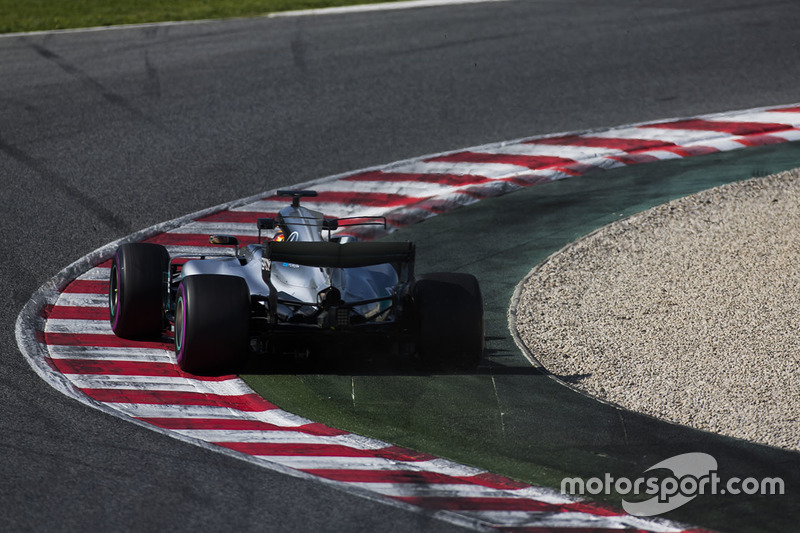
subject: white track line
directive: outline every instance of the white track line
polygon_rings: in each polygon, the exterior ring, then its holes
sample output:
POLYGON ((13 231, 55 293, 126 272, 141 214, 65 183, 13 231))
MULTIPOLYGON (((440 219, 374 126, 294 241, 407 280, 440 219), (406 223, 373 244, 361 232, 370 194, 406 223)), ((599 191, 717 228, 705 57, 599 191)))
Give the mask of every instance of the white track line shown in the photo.
POLYGON ((86 33, 179 26, 211 24, 216 24, 234 20, 244 20, 262 18, 286 18, 327 15, 340 15, 436 7, 443 7, 485 3, 504 2, 509 0, 410 0, 405 1, 370 4, 275 12, 249 17, 233 17, 225 19, 208 19, 184 21, 172 21, 104 26, 55 30, 23 32, 0 34, 0 38, 11 38, 25 36, 51 35, 77 33, 86 33))

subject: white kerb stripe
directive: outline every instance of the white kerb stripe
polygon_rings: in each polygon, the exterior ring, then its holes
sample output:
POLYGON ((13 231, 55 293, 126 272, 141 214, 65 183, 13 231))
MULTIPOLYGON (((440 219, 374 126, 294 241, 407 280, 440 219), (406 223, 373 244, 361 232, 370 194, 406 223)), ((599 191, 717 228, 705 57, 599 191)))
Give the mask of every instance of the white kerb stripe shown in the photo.
POLYGON ((50 345, 48 348, 52 359, 100 360, 119 361, 150 362, 174 362, 174 352, 171 350, 165 350, 144 348, 120 347, 90 347, 62 345, 50 345))
POLYGON ((185 418, 250 420, 259 421, 285 427, 295 427, 315 423, 312 421, 279 409, 251 412, 227 407, 179 405, 147 404, 116 403, 111 405, 119 411, 138 418, 185 418))
POLYGON ((702 144, 705 142, 709 142, 714 139, 730 138, 730 135, 713 131, 701 130, 690 130, 650 127, 630 127, 600 132, 593 134, 594 137, 609 138, 618 138, 636 140, 662 141, 666 143, 672 143, 681 146, 689 144, 702 144))
POLYGON ((110 268, 106 267, 95 267, 77 277, 76 279, 81 280, 104 281, 108 281, 110 274, 110 268))
POLYGON ((49 318, 46 322, 45 331, 55 333, 93 334, 98 334, 113 335, 109 320, 94 320, 72 319, 49 318))
POLYGON ((481 153, 486 153, 506 155, 540 156, 549 157, 558 157, 578 161, 590 158, 617 155, 624 153, 622 150, 597 147, 563 145, 545 144, 537 144, 533 141, 529 143, 514 144, 496 147, 491 147, 481 150, 481 153))
POLYGON ((772 132, 768 133, 768 135, 782 139, 788 142, 800 140, 800 129, 795 129, 793 130, 786 130, 779 132, 772 132))
POLYGON ((396 181, 387 180, 383 181, 367 181, 363 182, 355 181, 340 181, 332 182, 320 186, 317 190, 322 191, 353 192, 363 192, 384 194, 384 193, 410 197, 423 198, 429 197, 454 190, 459 187, 445 184, 431 183, 423 181, 396 181))
MULTIPOLYGON (((376 457, 349 457, 327 456, 304 456, 300 455, 284 456, 263 455, 264 458, 272 462, 276 462, 292 468, 303 470, 324 469, 363 470, 381 471, 386 470, 416 470, 454 476, 466 476, 475 475, 466 466, 461 470, 448 467, 435 460, 427 461, 406 461, 376 457)), ((498 490, 495 497, 502 497, 498 490)))
POLYGON ((746 112, 738 114, 727 115, 723 117, 708 118, 708 122, 743 122, 766 123, 772 123, 783 124, 791 126, 800 126, 800 113, 796 112, 771 112, 764 111, 760 112, 746 112))
MULTIPOLYGON (((682 159, 683 157, 673 152, 665 150, 649 150, 640 153, 643 155, 650 156, 655 158, 659 160, 682 159)), ((635 158, 635 155, 631 156, 635 158)))
POLYGON ((466 482, 465 483, 449 484, 440 483, 432 484, 402 483, 358 483, 358 485, 387 496, 402 498, 407 497, 463 498, 499 498, 522 499, 534 499, 545 503, 562 504, 575 503, 575 500, 568 499, 562 496, 558 497, 547 496, 542 498, 532 498, 524 492, 493 488, 466 482))
POLYGON ((339 6, 313 9, 288 11, 271 13, 267 16, 271 18, 343 14, 406 9, 413 9, 429 7, 434 7, 457 6, 463 4, 470 4, 496 2, 501 2, 507 0, 407 0, 403 1, 372 4, 364 4, 348 6, 339 6))
POLYGON ((62 293, 53 298, 48 298, 48 303, 52 303, 53 305, 64 306, 89 307, 107 307, 109 298, 106 294, 72 293, 62 293))
POLYGON ((120 412, 132 417, 139 418, 224 418, 241 419, 244 411, 230 407, 190 405, 147 404, 116 402, 109 402, 106 405, 120 412))
POLYGON ((502 178, 522 173, 532 171, 528 167, 516 165, 497 163, 443 162, 431 161, 432 162, 416 161, 393 166, 383 170, 394 172, 403 173, 471 175, 483 176, 492 179, 502 178))
POLYGON ((307 444, 344 446, 361 450, 377 450, 392 446, 390 444, 350 434, 332 436, 316 435, 303 432, 287 431, 235 430, 208 430, 180 429, 174 431, 186 436, 210 442, 266 443, 273 444, 307 444))
POLYGON ((189 392, 227 396, 239 396, 253 393, 238 377, 223 381, 211 381, 197 380, 183 377, 163 376, 106 375, 100 374, 68 374, 67 376, 77 387, 82 388, 114 390, 146 390, 156 392, 162 391, 177 392, 189 392))
MULTIPOLYGON (((347 205, 338 203, 326 202, 312 202, 308 201, 302 204, 313 210, 320 211, 326 216, 333 217, 358 216, 379 216, 386 212, 389 208, 381 206, 375 207, 364 206, 359 204, 347 205)), ((258 202, 248 207, 256 209, 261 207, 260 203, 258 202)))
POLYGON ((519 511, 459 511, 459 513, 489 522, 494 525, 509 527, 573 528, 589 528, 628 529, 633 528, 660 533, 674 533, 683 529, 672 524, 663 524, 626 515, 622 516, 602 516, 577 512, 541 512, 519 511))

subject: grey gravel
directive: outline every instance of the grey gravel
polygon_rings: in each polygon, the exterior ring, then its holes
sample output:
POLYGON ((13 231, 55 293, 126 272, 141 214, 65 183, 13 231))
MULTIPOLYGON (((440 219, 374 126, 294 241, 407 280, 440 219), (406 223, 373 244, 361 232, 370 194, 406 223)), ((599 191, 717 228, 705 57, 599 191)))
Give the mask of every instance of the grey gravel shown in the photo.
POLYGON ((607 226, 559 251, 533 270, 523 285, 515 313, 518 333, 533 357, 553 374, 577 388, 620 406, 684 425, 783 448, 800 449, 800 235, 800 168, 779 174, 726 185, 671 202, 607 226))

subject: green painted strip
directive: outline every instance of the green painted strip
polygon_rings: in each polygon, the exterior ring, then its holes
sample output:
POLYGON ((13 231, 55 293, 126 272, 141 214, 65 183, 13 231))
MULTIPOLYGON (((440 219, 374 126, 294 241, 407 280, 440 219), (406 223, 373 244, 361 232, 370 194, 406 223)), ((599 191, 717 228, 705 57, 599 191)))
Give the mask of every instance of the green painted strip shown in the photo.
MULTIPOLYGON (((349 431, 381 439, 536 484, 558 488, 563 476, 601 477, 606 473, 634 478, 656 462, 680 453, 702 451, 716 456, 722 474, 743 477, 783 476, 787 487, 787 496, 706 496, 669 514, 668 518, 729 531, 788 530, 800 521, 800 503, 791 491, 800 487, 800 454, 752 444, 665 423, 637 414, 621 411, 578 394, 533 369, 517 349, 508 331, 506 313, 516 284, 537 264, 566 244, 606 224, 667 201, 725 183, 768 174, 800 166, 800 143, 790 143, 610 170, 535 187, 479 203, 398 231, 391 239, 417 242, 417 271, 462 271, 477 274, 485 297, 488 359, 475 375, 421 375, 377 363, 349 362, 329 363, 324 367, 250 369, 254 373, 243 376, 250 386, 272 402, 293 413, 349 431)), ((608 502, 619 505, 619 498, 608 498, 608 502)))
MULTIPOLYGON (((187 21, 262 16, 269 13, 380 3, 372 0, 175 0, 168 2, 157 0, 77 0, 66 2, 55 0, 41 0, 20 2, 16 0, 0 0, 0 33, 58 30, 74 28, 84 28, 131 24, 155 23, 165 21, 187 21)), ((398 0, 380 0, 380 2, 393 2, 398 0)))

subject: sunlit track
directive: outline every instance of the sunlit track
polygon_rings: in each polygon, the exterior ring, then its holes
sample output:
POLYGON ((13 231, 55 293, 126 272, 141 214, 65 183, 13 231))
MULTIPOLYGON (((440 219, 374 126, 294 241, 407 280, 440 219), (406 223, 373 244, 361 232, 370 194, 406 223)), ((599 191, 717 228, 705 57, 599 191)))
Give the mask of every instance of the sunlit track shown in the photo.
MULTIPOLYGON (((565 497, 556 491, 531 486, 432 456, 330 428, 286 412, 258 396, 235 376, 209 378, 190 375, 178 370, 169 338, 156 342, 139 342, 116 338, 107 323, 109 258, 117 243, 112 243, 41 290, 19 317, 17 340, 34 368, 56 388, 84 402, 151 426, 180 439, 243 456, 272 469, 279 466, 354 490, 367 491, 422 508, 440 510, 442 518, 457 516, 477 526, 539 531, 576 528, 609 529, 632 528, 642 531, 682 531, 687 527, 673 522, 635 518, 615 509, 565 497)), ((319 191, 319 197, 306 199, 306 203, 332 217, 386 216, 388 227, 356 232, 345 227, 339 231, 371 238, 488 197, 551 181, 628 165, 693 156, 800 139, 800 108, 796 105, 620 127, 614 129, 531 138, 423 157, 299 185, 319 191)), ((139 233, 134 240, 164 244, 172 255, 221 253, 221 248, 208 246, 208 233, 235 234, 242 243, 257 242, 256 220, 273 214, 286 203, 272 191, 248 200, 191 216, 163 231, 161 227, 139 233)))

